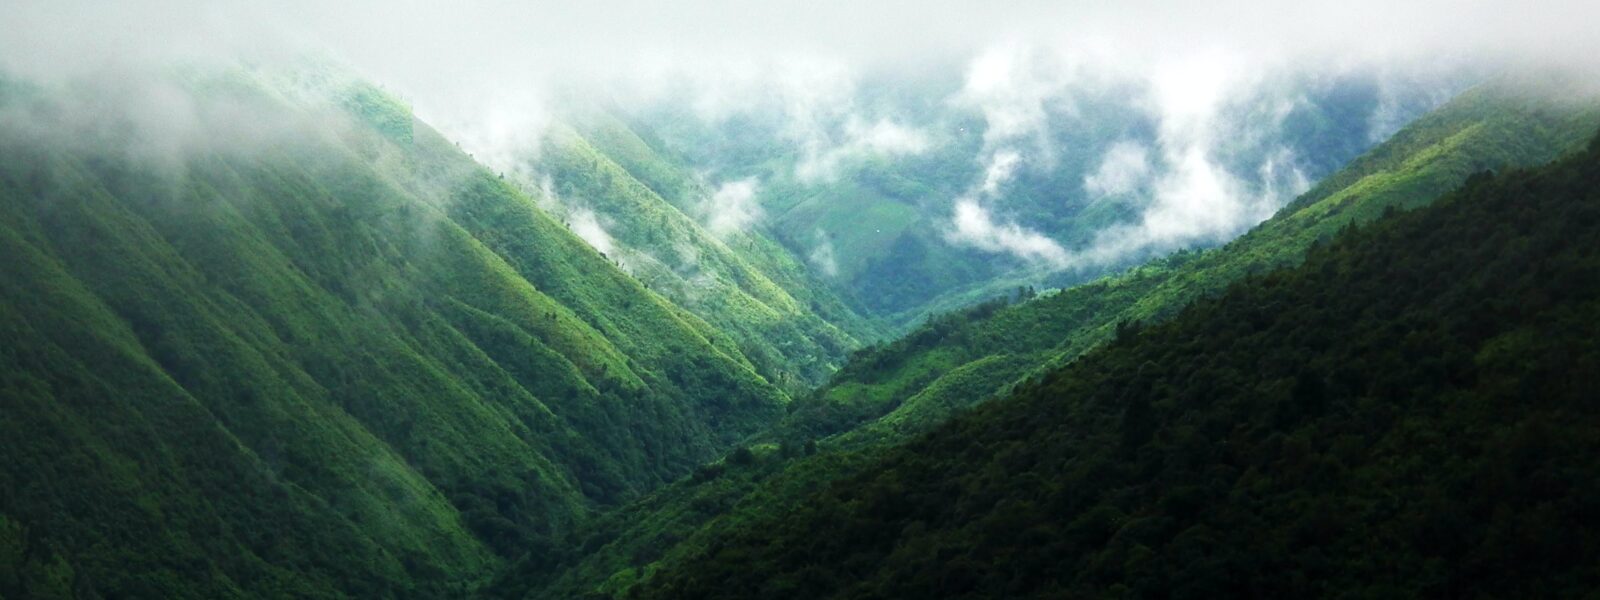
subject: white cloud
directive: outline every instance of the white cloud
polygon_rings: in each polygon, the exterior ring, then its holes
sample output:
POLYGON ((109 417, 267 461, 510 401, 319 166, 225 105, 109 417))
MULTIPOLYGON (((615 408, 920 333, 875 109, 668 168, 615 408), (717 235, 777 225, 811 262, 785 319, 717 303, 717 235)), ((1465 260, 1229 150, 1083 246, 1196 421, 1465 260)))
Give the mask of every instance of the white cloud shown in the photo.
POLYGON ((602 225, 595 212, 587 209, 575 209, 569 216, 572 231, 598 251, 609 258, 616 260, 620 258, 616 253, 617 248, 613 239, 602 225))
POLYGON ((1104 155, 1098 168, 1091 174, 1084 178, 1084 190, 1093 196, 1097 197, 1129 195, 1144 186, 1151 172, 1150 151, 1144 144, 1130 140, 1121 140, 1111 146, 1104 155))
POLYGON ((922 131, 896 123, 887 119, 880 119, 869 126, 859 119, 853 118, 846 124, 845 130, 851 146, 856 146, 869 153, 891 155, 905 154, 910 155, 918 154, 926 150, 929 146, 928 136, 922 131))
POLYGON ((1009 42, 991 48, 976 56, 968 65, 964 87, 954 101, 959 105, 973 107, 981 113, 985 121, 984 142, 990 148, 1041 132, 1047 123, 1051 106, 1060 103, 1072 71, 1061 55, 1046 52, 1035 46, 1009 42))
POLYGON ((996 45, 977 55, 967 66, 962 90, 952 100, 953 105, 975 109, 985 121, 981 154, 982 178, 971 191, 955 200, 950 229, 944 234, 947 241, 992 252, 1009 254, 1032 263, 1043 263, 1052 268, 1065 268, 1067 250, 1046 236, 1016 223, 996 223, 985 204, 1001 201, 1003 188, 1026 163, 1051 164, 1055 156, 1046 134, 1052 110, 1067 110, 1065 92, 1072 70, 1062 55, 1043 51, 1039 47, 1015 43, 996 45), (1023 151, 1030 152, 1031 160, 1024 158, 1023 151))
POLYGON ((994 152, 988 157, 984 172, 983 181, 978 190, 984 195, 991 197, 998 196, 1002 186, 1012 178, 1022 161, 1021 155, 1016 151, 1007 149, 994 152))
POLYGON ((815 245, 808 256, 809 262, 818 270, 827 277, 836 277, 839 273, 839 269, 835 254, 835 250, 830 237, 823 230, 817 230, 815 236, 816 240, 815 245))
MULTIPOLYGON (((1097 82, 1084 76, 1105 72, 1142 89, 1159 133, 1141 161, 1114 149, 1084 182, 1086 191, 1148 193, 1146 212, 1068 257, 1095 263, 1230 236, 1264 217, 1305 184, 1291 154, 1274 155, 1252 173, 1229 173, 1231 138, 1277 126, 1230 119, 1225 109, 1259 83, 1250 75, 1283 66, 1338 64, 1428 64, 1476 61, 1515 72, 1532 64, 1596 69, 1600 55, 1600 3, 1571 0, 1417 2, 1363 1, 1292 3, 1227 0, 1205 3, 1145 0, 1092 4, 1021 0, 1001 9, 961 0, 927 0, 911 11, 899 2, 868 1, 819 5, 808 1, 640 3, 611 0, 571 3, 471 0, 457 4, 402 0, 337 2, 214 0, 13 0, 0 3, 0 72, 54 83, 114 80, 129 73, 170 72, 173 65, 276 63, 311 55, 334 60, 408 98, 421 116, 496 169, 511 172, 538 147, 556 91, 625 90, 611 97, 625 103, 667 86, 687 85, 699 95, 693 108, 708 119, 750 110, 780 114, 782 139, 801 155, 799 176, 825 179, 853 156, 913 156, 931 147, 935 124, 888 118, 856 104, 862 74, 936 71, 947 61, 969 57, 952 104, 975 111, 985 123, 981 178, 954 202, 952 229, 977 246, 1059 263, 1056 242, 1017 223, 999 223, 1005 188, 1020 169, 1040 169, 1052 164, 1045 133, 1053 118, 1072 114, 1072 97, 1097 82)), ((104 96, 129 103, 132 123, 175 132, 150 154, 180 155, 213 129, 196 129, 180 99, 104 96)), ((722 233, 747 228, 762 218, 753 180, 721 188, 706 203, 708 228, 722 233)), ((1371 123, 1376 137, 1399 125, 1388 100, 1371 123)))
MULTIPOLYGON (((1034 126, 1044 102, 1062 88, 1064 70, 1036 66, 1061 49, 1097 48, 1105 62, 1130 69, 1204 48, 1225 47, 1256 62, 1434 62, 1443 57, 1516 66, 1531 62, 1596 67, 1600 46, 1592 24, 1600 21, 1600 3, 1573 0, 1392 2, 1377 0, 1306 2, 1137 0, 1091 4, 1042 0, 1010 1, 1003 10, 964 0, 927 0, 910 9, 903 2, 869 1, 819 4, 802 0, 641 3, 628 0, 573 2, 374 0, 252 2, 244 0, 12 0, 0 3, 0 69, 25 77, 81 79, 134 65, 163 68, 175 63, 262 61, 309 54, 329 57, 408 96, 424 119, 449 125, 517 103, 517 110, 538 110, 542 103, 520 106, 522 98, 545 98, 565 84, 671 82, 697 72, 707 82, 737 70, 752 82, 723 96, 720 105, 744 105, 762 89, 832 93, 831 71, 861 73, 984 53, 968 70, 968 95, 988 115, 991 137, 1006 138, 1034 126), (798 79, 791 76, 795 64, 828 65, 798 79)), ((544 122, 536 116, 509 116, 501 123, 544 122)), ((484 139, 506 139, 493 125, 484 139)))
MULTIPOLYGON (((1158 123, 1159 169, 1152 167, 1136 178, 1150 187, 1150 200, 1134 222, 1101 230, 1087 247, 1072 252, 1071 264, 1076 268, 1106 267, 1137 257, 1197 244, 1221 242, 1270 217, 1285 202, 1309 188, 1310 181, 1297 166, 1292 152, 1283 146, 1267 152, 1253 173, 1232 174, 1218 157, 1229 145, 1266 143, 1281 126, 1295 101, 1260 97, 1263 92, 1259 78, 1242 78, 1227 56, 1213 55, 1188 58, 1155 70, 1151 75, 1148 108, 1158 123)), ((1115 147, 1106 157, 1097 173, 1086 180, 1085 189, 1110 193, 1124 178, 1107 174, 1125 170, 1115 163, 1134 163, 1135 150, 1123 150, 1124 158, 1115 147)))
POLYGON ((975 199, 969 197, 956 200, 952 222, 954 228, 946 233, 946 238, 955 243, 972 246, 986 251, 1010 254, 1024 260, 1059 269, 1068 266, 1070 257, 1066 250, 1054 241, 1043 235, 1014 223, 997 223, 987 209, 975 199))
POLYGON ((759 182, 753 177, 724 183, 702 203, 700 210, 706 226, 714 235, 723 236, 748 229, 764 216, 764 212, 756 197, 759 182))
POLYGON ((869 125, 857 115, 848 115, 843 126, 843 143, 830 147, 825 147, 825 137, 820 136, 804 146, 807 152, 796 165, 796 177, 807 182, 830 182, 837 179, 842 164, 852 161, 875 156, 888 157, 920 154, 927 150, 931 143, 927 134, 919 129, 900 124, 888 119, 880 119, 869 125))

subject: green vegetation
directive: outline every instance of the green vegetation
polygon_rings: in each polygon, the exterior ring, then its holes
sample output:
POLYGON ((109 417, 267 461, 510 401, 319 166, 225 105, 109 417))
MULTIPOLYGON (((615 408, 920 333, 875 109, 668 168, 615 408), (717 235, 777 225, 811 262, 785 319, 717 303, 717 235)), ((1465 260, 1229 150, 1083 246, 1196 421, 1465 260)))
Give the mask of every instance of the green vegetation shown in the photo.
MULTIPOLYGON (((1136 193, 1103 195, 1086 190, 1085 179, 1097 172, 1111 148, 1124 143, 1149 150, 1152 168, 1162 170, 1162 117, 1127 100, 1144 92, 1135 81, 1074 87, 1071 93, 1039 105, 1040 118, 1024 139, 990 140, 984 111, 964 101, 961 79, 914 76, 863 86, 847 117, 787 105, 736 108, 712 118, 694 109, 693 96, 633 115, 629 123, 660 151, 683 156, 683 162, 727 178, 757 177, 771 236, 800 256, 808 256, 826 240, 837 272, 826 280, 863 313, 907 330, 934 314, 953 311, 1005 293, 1018 286, 1067 287, 1153 258, 1139 253, 1084 271, 1058 272, 1006 255, 950 241, 953 201, 985 181, 986 154, 1014 149, 1022 161, 991 207, 997 222, 1014 222, 1070 248, 1084 247, 1109 226, 1133 224, 1149 198, 1136 193), (863 127, 875 124, 900 126, 926 144, 899 154, 853 151, 863 127)), ((1270 78, 1244 97, 1229 98, 1212 117, 1217 125, 1232 132, 1232 141, 1214 148, 1214 160, 1252 194, 1292 186, 1262 172, 1291 167, 1312 181, 1331 174, 1373 146, 1378 108, 1406 121, 1435 106, 1437 89, 1459 89, 1455 82, 1397 84, 1360 76, 1270 78)))
MULTIPOLYGON (((1582 407, 1571 402, 1593 360, 1584 344, 1596 263, 1582 243, 1594 222, 1592 156, 1533 174, 1478 178, 1445 206, 1386 221, 1359 235, 1338 232, 1429 201, 1479 171, 1541 164, 1577 147, 1600 120, 1592 104, 1550 102, 1506 84, 1471 91, 1375 148, 1248 235, 1218 250, 1176 253, 1112 277, 1038 293, 1042 274, 941 239, 947 201, 972 185, 981 123, 956 118, 935 151, 895 159, 850 155, 825 185, 796 174, 807 150, 757 135, 689 149, 718 133, 614 110, 572 111, 515 173, 492 173, 413 115, 407 102, 318 64, 287 72, 182 70, 161 82, 163 94, 185 94, 179 128, 153 125, 115 109, 88 117, 67 90, 0 79, 0 505, 0 597, 631 597, 1144 594, 1147 586, 1192 593, 1308 594, 1389 582, 1398 568, 1428 574, 1393 591, 1447 595, 1469 588, 1530 595, 1566 592, 1587 576, 1561 561, 1593 551, 1586 536, 1558 548, 1517 536, 1579 515, 1582 407), (764 220, 727 227, 713 223, 718 186, 746 174, 757 177, 764 220), (1381 521, 1402 563, 1373 565, 1345 525, 1381 521), (1538 588, 1482 579, 1512 551, 1545 561, 1538 588), (859 349, 931 310, 971 304, 925 320, 904 338, 859 349), (1511 411, 1496 403, 1518 394, 1544 403, 1511 411), (1460 522, 1493 524, 1481 538, 1460 522), (1403 271, 1376 273, 1394 254, 1403 271), (1487 499, 1453 504, 1466 489, 1487 499)), ((1055 209, 1107 140, 1150 133, 1131 109, 1085 100, 1092 126, 1059 135, 1061 170, 1021 175, 1010 189, 1017 219, 1072 244, 1129 214, 1117 203, 1055 209)), ((1319 99, 1284 126, 1294 148, 1318 150, 1320 174, 1369 145, 1349 130, 1371 94, 1319 99)))
POLYGON ((197 99, 195 139, 159 140, 110 113, 91 126, 62 119, 52 90, 28 88, 4 96, 12 116, 0 134, 0 400, 0 557, 0 595, 7 597, 436 597, 464 595, 481 585, 507 557, 558 545, 596 508, 619 503, 688 473, 781 415, 788 396, 761 375, 735 339, 643 286, 538 208, 536 200, 475 164, 395 101, 368 87, 325 84, 333 100, 284 99, 266 79, 231 76, 187 80, 197 99))
POLYGON ((899 341, 863 350, 817 396, 798 405, 791 420, 816 412, 829 433, 854 429, 883 415, 895 422, 940 423, 952 407, 966 406, 998 393, 1025 376, 1065 363, 1113 336, 1119 324, 1162 321, 1195 300, 1213 295, 1244 277, 1299 263, 1306 249, 1351 224, 1370 221, 1389 209, 1414 207, 1430 201, 1480 170, 1539 165, 1583 145, 1585 132, 1600 126, 1600 110, 1591 105, 1548 100, 1517 82, 1502 82, 1474 89, 1420 119, 1305 194, 1273 218, 1226 246, 1203 252, 1181 252, 1116 275, 1008 307, 988 307, 933 320, 899 341), (933 407, 934 415, 911 414, 933 407), (841 415, 840 406, 857 407, 841 415), (975 377, 987 383, 976 389, 975 377))
POLYGON ((1591 104, 1550 102, 1504 83, 1475 89, 1412 124, 1252 232, 1224 247, 1206 252, 1181 252, 1114 276, 1064 290, 1037 294, 1024 287, 1007 297, 933 319, 900 340, 858 351, 828 385, 796 401, 782 422, 752 440, 791 448, 818 445, 825 451, 813 458, 782 460, 711 480, 680 481, 643 501, 608 515, 589 528, 590 547, 542 566, 550 571, 512 567, 497 587, 504 595, 569 598, 594 590, 615 573, 681 569, 718 540, 769 515, 791 511, 808 492, 868 468, 863 456, 927 431, 988 398, 1008 394, 1015 385, 1065 364, 1137 323, 1159 323, 1192 302, 1218 293, 1232 282, 1299 262, 1308 248, 1352 224, 1369 221, 1394 208, 1418 205, 1451 189, 1477 169, 1540 164, 1584 144, 1583 131, 1600 126, 1600 113, 1591 104), (723 507, 711 512, 690 510, 693 504, 723 507))
POLYGON ((1246 278, 1157 326, 1120 326, 1113 341, 910 443, 868 457, 856 474, 828 483, 788 509, 751 518, 667 569, 657 570, 626 595, 642 598, 1332 597, 1570 597, 1590 593, 1600 575, 1592 558, 1600 548, 1600 531, 1589 517, 1600 494, 1594 475, 1597 415, 1592 398, 1600 357, 1600 246, 1590 243, 1600 230, 1600 142, 1597 136, 1587 150, 1540 170, 1478 175, 1436 204, 1333 236, 1294 268, 1246 278))
POLYGON ((573 119, 583 130, 561 129, 546 141, 536 168, 544 172, 555 199, 548 208, 568 219, 587 211, 612 245, 610 259, 650 288, 732 337, 761 375, 795 393, 806 391, 826 380, 858 342, 856 337, 881 338, 881 328, 861 318, 811 272, 800 259, 758 230, 712 233, 693 218, 712 192, 686 174, 688 170, 670 162, 628 127, 604 114, 587 113, 573 119))

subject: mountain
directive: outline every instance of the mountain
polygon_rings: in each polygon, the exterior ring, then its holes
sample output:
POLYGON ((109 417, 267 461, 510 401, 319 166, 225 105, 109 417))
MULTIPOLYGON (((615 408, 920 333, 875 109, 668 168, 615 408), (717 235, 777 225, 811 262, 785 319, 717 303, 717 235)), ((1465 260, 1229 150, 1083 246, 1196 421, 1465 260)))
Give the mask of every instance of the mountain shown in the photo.
POLYGON ((883 74, 864 78, 857 87, 809 79, 748 94, 760 100, 742 108, 705 109, 719 86, 626 111, 636 129, 648 131, 657 148, 719 181, 752 181, 762 227, 797 256, 824 256, 813 265, 864 314, 911 328, 930 315, 960 309, 1021 286, 1068 287, 1182 248, 1206 248, 1227 241, 1385 138, 1394 130, 1460 90, 1459 77, 1432 78, 1346 73, 1274 73, 1212 97, 1195 92, 1194 106, 1173 107, 1166 81, 1062 67, 1071 81, 1047 78, 1046 57, 1004 54, 975 61, 1002 71, 987 75, 949 66, 924 75, 883 74), (1141 229, 1148 216, 1195 196, 1214 197, 1222 221, 1157 235, 1141 229))
POLYGON ((1409 125, 1238 240, 1210 252, 1179 252, 1120 274, 1056 292, 1022 293, 931 320, 904 338, 857 352, 829 384, 795 402, 782 422, 750 440, 757 459, 750 464, 712 467, 613 513, 591 526, 584 549, 556 564, 514 566, 502 580, 500 589, 509 597, 531 588, 537 597, 570 597, 597 589, 619 593, 656 571, 679 569, 697 553, 754 520, 781 513, 831 481, 869 470, 868 458, 882 448, 923 434, 985 399, 1008 394, 1014 385, 1058 368, 1136 324, 1163 322, 1194 301, 1215 295, 1245 277, 1300 263, 1307 249, 1353 224, 1369 222, 1389 210, 1426 204, 1478 171, 1540 164, 1584 145, 1584 132, 1600 127, 1600 105, 1587 98, 1553 102, 1544 86, 1562 86, 1536 80, 1503 80, 1470 90, 1409 125))
POLYGON ((1243 277, 1299 263, 1306 249, 1351 225, 1366 222, 1393 208, 1410 208, 1425 204, 1479 171, 1538 165, 1583 146, 1586 132, 1600 125, 1600 108, 1589 99, 1551 100, 1546 90, 1560 87, 1546 78, 1500 80, 1474 88, 1401 129, 1393 137, 1312 188, 1267 221, 1225 246, 1209 251, 1175 253, 1120 274, 1011 305, 993 303, 937 319, 898 341, 861 351, 821 392, 795 408, 791 421, 816 414, 805 429, 830 433, 854 428, 863 420, 872 422, 867 428, 889 436, 920 432, 963 407, 997 393, 1024 376, 1067 362, 1114 335, 1121 324, 1164 320, 1194 300, 1219 292, 1243 277))
POLYGON ((1329 238, 1296 267, 1245 278, 1157 326, 1126 326, 1100 348, 904 445, 871 456, 863 470, 810 492, 795 508, 753 518, 648 579, 631 596, 644 598, 1315 597, 1562 597, 1586 594, 1600 577, 1593 561, 1600 535, 1593 523, 1597 416, 1592 393, 1600 367, 1600 302, 1600 154, 1600 136, 1586 148, 1545 168, 1476 174, 1432 206, 1390 216, 1329 238))
MULTIPOLYGON (((485 581, 504 559, 559 539, 590 514, 676 479, 782 415, 789 396, 744 351, 749 345, 651 290, 538 206, 542 200, 477 164, 384 91, 316 68, 283 72, 174 71, 148 82, 108 81, 100 87, 63 89, 9 80, 0 83, 0 360, 0 594, 9 597, 439 597, 465 594, 485 581)), ((783 317, 810 326, 818 338, 847 350, 850 340, 797 307, 783 317)))
POLYGON ((880 324, 862 317, 815 274, 804 261, 757 229, 733 227, 710 218, 702 208, 717 194, 691 175, 688 168, 660 153, 627 124, 598 110, 570 112, 568 127, 559 128, 542 143, 538 158, 522 165, 532 186, 538 184, 545 209, 571 223, 575 231, 642 283, 735 339, 739 348, 761 375, 793 392, 804 392, 827 380, 851 350, 887 334, 880 324))

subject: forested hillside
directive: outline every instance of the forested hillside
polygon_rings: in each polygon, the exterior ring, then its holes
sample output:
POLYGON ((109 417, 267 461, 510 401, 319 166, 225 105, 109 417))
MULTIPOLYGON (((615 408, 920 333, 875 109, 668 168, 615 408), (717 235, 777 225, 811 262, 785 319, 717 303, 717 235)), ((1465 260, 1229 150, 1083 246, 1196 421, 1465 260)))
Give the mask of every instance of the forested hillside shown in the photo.
POLYGON ((1600 598, 1600 434, 1591 390, 1600 387, 1600 120, 1600 3, 1223 2, 724 2, 0 0, 0 600, 292 599, 545 600, 1032 598, 1600 598))
POLYGON ((1597 413, 1592 394, 1600 368, 1600 244, 1600 136, 1588 148, 1545 168, 1478 174, 1432 206, 1390 216, 1332 237, 1297 267, 1243 279, 1158 326, 1121 326, 1111 342, 912 442, 878 454, 858 473, 809 494, 794 508, 751 520, 646 581, 633 595, 641 598, 1156 597, 1572 597, 1590 592, 1600 577, 1593 560, 1600 540, 1594 521, 1597 413))
POLYGON ((941 421, 953 411, 998 393, 1021 377, 1070 360, 1114 335, 1119 324, 1163 320, 1196 299, 1214 294, 1243 277, 1299 263, 1306 249, 1350 224, 1366 222, 1392 208, 1411 208, 1431 201, 1478 171, 1540 165, 1584 145, 1587 132, 1600 125, 1600 104, 1587 97, 1553 100, 1543 92, 1550 80, 1509 78, 1479 86, 1401 129, 1393 137, 1317 185, 1271 219, 1221 248, 1199 252, 1180 252, 1116 275, 1007 307, 1004 301, 938 318, 900 340, 860 351, 823 391, 799 406, 789 420, 811 420, 805 428, 830 433, 851 429, 864 420, 873 421, 867 430, 884 435, 915 433, 941 421))
MULTIPOLYGON (((1020 255, 997 244, 963 238, 953 206, 987 188, 996 196, 983 210, 996 227, 1009 224, 1041 236, 1039 244, 1071 250, 1092 247, 1104 232, 1136 223, 1158 198, 1151 181, 1180 168, 1188 134, 1170 131, 1183 117, 1166 114, 1149 82, 1123 79, 1112 73, 1085 74, 1093 83, 1037 80, 1040 57, 1001 53, 986 58, 1014 70, 1012 84, 1038 87, 1013 97, 979 91, 979 75, 948 64, 919 75, 883 74, 848 92, 832 89, 826 77, 813 83, 817 88, 761 90, 752 105, 707 115, 692 95, 632 111, 635 126, 691 166, 734 179, 749 178, 760 183, 755 195, 773 238, 802 257, 825 250, 832 273, 826 278, 868 314, 908 328, 932 314, 965 308, 1018 286, 1053 287, 1072 285, 1143 262, 1174 247, 1135 248, 1097 264, 1076 264, 1053 255, 1020 255), (1115 156, 1132 157, 1125 180, 1112 191, 1090 184, 1115 156), (855 104, 839 115, 817 97, 846 93, 855 104)), ((1393 129, 1432 109, 1463 85, 1457 78, 1415 79, 1359 73, 1271 73, 1225 97, 1202 99, 1211 126, 1230 131, 1227 142, 1201 144, 1211 174, 1238 184, 1229 190, 1230 201, 1267 203, 1270 211, 1388 137, 1393 129)), ((1184 240, 1186 247, 1211 247, 1242 233, 1254 220, 1219 234, 1184 240)))
POLYGON ((537 174, 545 208, 570 223, 624 270, 650 288, 732 337, 761 375, 795 393, 804 392, 825 381, 862 338, 878 339, 885 329, 857 314, 795 254, 772 240, 759 228, 716 229, 702 208, 715 192, 691 176, 687 168, 662 155, 627 125, 603 113, 577 111, 571 119, 575 127, 561 128, 546 141, 538 159, 527 167, 537 174))
POLYGON ((900 340, 858 352, 826 387, 795 402, 782 422, 752 439, 756 459, 750 463, 705 469, 691 481, 679 482, 588 527, 581 550, 555 562, 536 561, 509 570, 500 591, 514 597, 530 587, 538 597, 568 597, 598 588, 617 593, 657 569, 673 569, 727 533, 767 514, 788 511, 809 491, 840 477, 870 468, 856 450, 881 447, 924 433, 973 405, 1008 392, 1015 383, 1063 364, 1115 336, 1119 327, 1165 320, 1194 300, 1214 295, 1242 278, 1300 262, 1306 249, 1354 223, 1367 222, 1387 210, 1425 204, 1480 170, 1540 164, 1586 143, 1584 132, 1600 126, 1600 110, 1589 100, 1551 101, 1522 81, 1504 81, 1474 89, 1414 122, 1239 240, 1211 252, 1174 254, 1108 279, 1034 297, 1032 289, 934 319, 900 340), (812 447, 825 451, 808 459, 812 447))
POLYGON ((538 199, 485 170, 378 89, 314 70, 285 73, 187 72, 155 84, 163 101, 181 97, 187 128, 156 127, 116 108, 140 100, 136 88, 97 116, 75 103, 96 92, 3 82, 0 166, 0 444, 0 593, 7 597, 434 597, 464 594, 480 585, 504 558, 550 544, 596 507, 618 503, 689 472, 781 415, 788 396, 759 373, 736 339, 650 290, 538 207, 538 199))

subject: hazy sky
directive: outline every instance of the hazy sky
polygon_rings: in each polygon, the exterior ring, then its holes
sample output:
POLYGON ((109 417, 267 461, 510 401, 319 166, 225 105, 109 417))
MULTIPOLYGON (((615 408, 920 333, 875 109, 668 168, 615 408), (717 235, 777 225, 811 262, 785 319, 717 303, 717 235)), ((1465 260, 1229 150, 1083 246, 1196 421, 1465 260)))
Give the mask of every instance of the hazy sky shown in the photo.
MULTIPOLYGON (((538 141, 555 89, 606 89, 630 98, 648 98, 675 83, 696 90, 695 106, 709 115, 774 98, 788 124, 786 139, 805 153, 796 173, 803 180, 827 182, 841 161, 867 155, 915 155, 933 143, 916 126, 879 115, 857 115, 851 104, 854 84, 866 74, 939 67, 956 71, 961 87, 946 102, 981 114, 986 124, 982 152, 973 159, 984 175, 950 203, 947 240, 1059 268, 1111 262, 1130 254, 1228 236, 1268 215, 1305 185, 1289 158, 1261 164, 1281 186, 1251 198, 1236 177, 1220 168, 1214 153, 1220 135, 1222 106, 1269 73, 1315 65, 1322 73, 1349 69, 1428 69, 1439 65, 1558 66, 1600 73, 1600 1, 1522 1, 1160 2, 777 0, 676 2, 615 0, 547 1, 297 0, 6 0, 0 4, 0 71, 43 82, 69 82, 186 64, 259 62, 302 56, 330 58, 404 96, 426 118, 497 169, 538 141), (1125 144, 1109 149, 1101 167, 1083 181, 1090 194, 1114 196, 1142 187, 1153 198, 1141 221, 1105 234, 1088 248, 1069 248, 1003 217, 1006 187, 1020 165, 1047 163, 1050 147, 1035 143, 1049 103, 1084 81, 1083 73, 1111 73, 1142 82, 1147 95, 1137 99, 1160 123, 1158 146, 1125 144)), ((718 232, 750 226, 763 217, 753 199, 764 182, 730 173, 705 200, 704 223, 718 232)), ((832 263, 833 248, 819 232, 816 256, 832 263)), ((606 240, 602 221, 580 220, 596 240, 606 240)))
POLYGON ((115 65, 270 56, 284 52, 313 52, 336 57, 428 105, 499 86, 514 88, 561 78, 647 78, 672 68, 736 68, 741 64, 805 60, 841 64, 854 69, 969 56, 1001 42, 1082 49, 1103 59, 1148 64, 1195 52, 1224 52, 1262 62, 1314 57, 1323 60, 1427 60, 1471 57, 1528 60, 1594 60, 1600 49, 1600 3, 1585 0, 1421 2, 1359 0, 1335 2, 1082 2, 1052 1, 954 2, 946 0, 884 1, 705 0, 693 2, 595 0, 560 2, 510 0, 447 2, 415 0, 355 1, 288 0, 277 2, 233 0, 10 0, 0 4, 0 66, 32 76, 70 75, 115 65))

